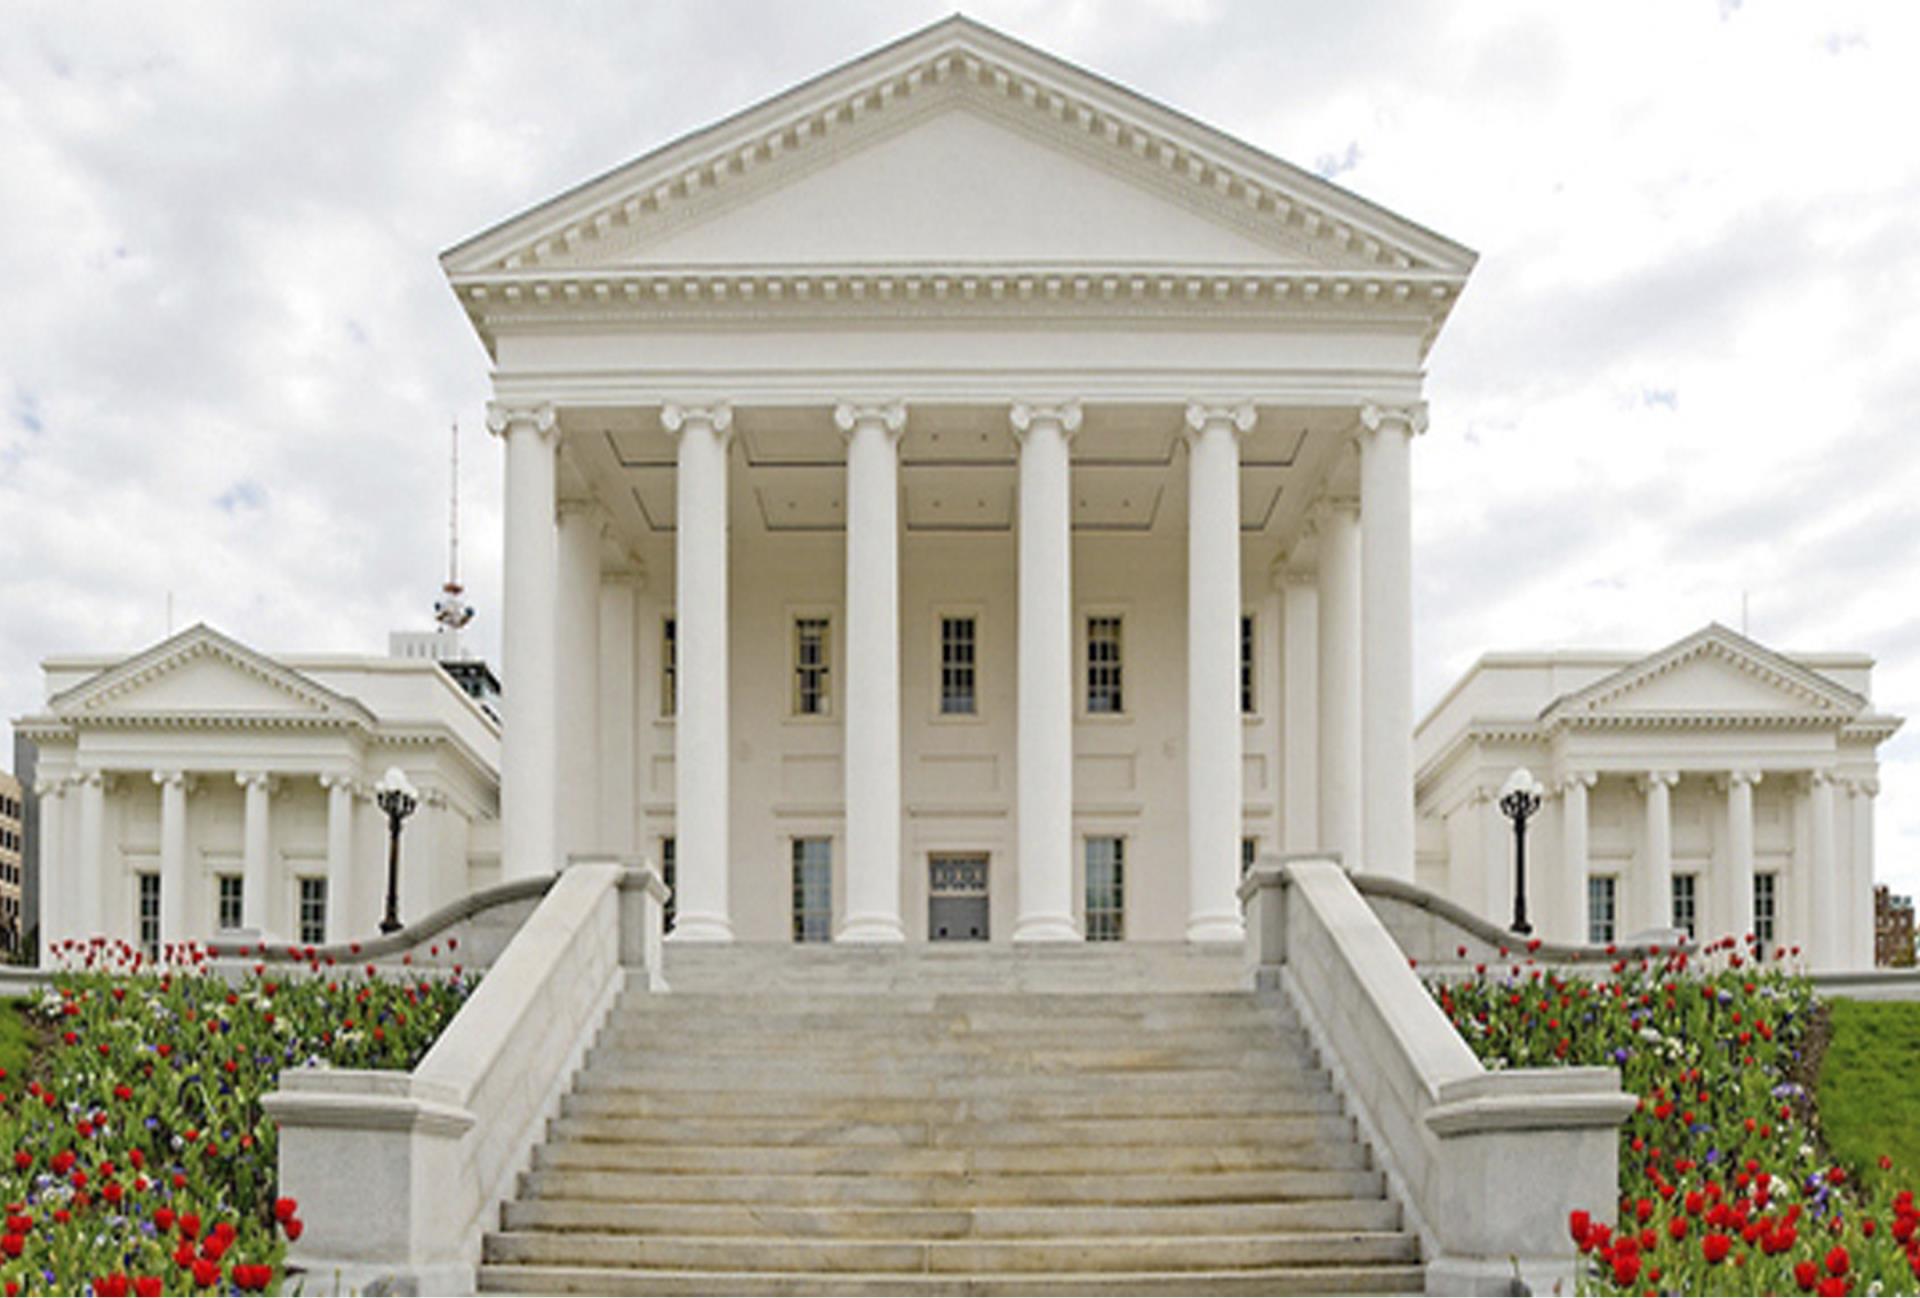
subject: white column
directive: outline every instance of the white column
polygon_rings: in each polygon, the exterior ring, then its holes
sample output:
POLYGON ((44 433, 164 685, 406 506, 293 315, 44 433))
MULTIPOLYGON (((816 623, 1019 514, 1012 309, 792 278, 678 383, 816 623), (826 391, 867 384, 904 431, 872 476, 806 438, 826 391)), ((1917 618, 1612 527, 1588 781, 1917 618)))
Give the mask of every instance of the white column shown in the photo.
POLYGON ((162 946, 184 942, 189 935, 186 903, 188 839, 187 812, 188 776, 177 770, 152 772, 152 779, 160 788, 160 820, 159 861, 161 911, 160 916, 160 939, 162 946))
POLYGON ((1288 569, 1283 572, 1283 726, 1284 786, 1283 840, 1286 852, 1311 853, 1321 847, 1319 816, 1319 761, 1318 598, 1311 571, 1288 569))
POLYGON ((1187 768, 1189 906, 1186 933, 1189 942, 1241 941, 1245 934, 1237 895, 1243 828, 1243 729, 1239 704, 1239 635, 1243 595, 1240 576, 1239 438, 1255 424, 1252 405, 1219 406, 1192 403, 1185 414, 1188 451, 1187 768))
POLYGON ((1512 826, 1498 807, 1498 792, 1494 787, 1475 788, 1470 798, 1483 864, 1481 879, 1481 898, 1477 908, 1482 916, 1497 927, 1506 930, 1512 919, 1514 891, 1514 863, 1512 826))
POLYGON ((1671 789, 1678 779, 1674 772, 1650 772, 1638 781, 1644 797, 1641 916, 1640 929, 1668 928, 1672 926, 1672 850, 1671 789))
POLYGON ((1349 871, 1362 869, 1361 764, 1360 584, 1361 550, 1358 503, 1350 498, 1330 498, 1317 507, 1315 523, 1319 549, 1318 590, 1319 759, 1319 829, 1322 848, 1338 854, 1349 871))
POLYGON ((560 866, 556 830, 558 745, 556 675, 556 558, 555 493, 557 422, 552 405, 514 407, 496 403, 488 407, 488 428, 506 442, 504 529, 502 653, 501 859, 503 880, 551 873, 560 866))
POLYGON ((264 936, 268 933, 270 916, 268 896, 271 881, 270 866, 270 813, 271 779, 267 774, 259 772, 241 772, 236 775, 236 782, 244 788, 242 926, 264 936))
MULTIPOLYGON (((40 800, 39 825, 39 908, 40 952, 43 966, 51 964, 52 943, 79 935, 74 923, 74 901, 78 891, 74 884, 73 862, 69 859, 66 836, 68 804, 66 789, 69 781, 63 777, 37 780, 36 792, 40 800)), ((33 920, 23 918, 23 926, 33 920)))
POLYGON ((1810 832, 1809 924, 1810 941, 1806 959, 1810 968, 1823 971, 1845 967, 1843 944, 1843 906, 1835 838, 1835 776, 1829 771, 1814 771, 1809 775, 1810 832))
MULTIPOLYGON (((355 838, 357 802, 354 779, 348 774, 328 774, 320 777, 320 783, 327 793, 326 883, 326 940, 331 943, 351 940, 356 934, 354 927, 358 917, 354 894, 353 843, 355 838)), ((364 934, 369 936, 373 929, 369 925, 364 934)))
POLYGON ((636 596, 645 579, 639 568, 623 566, 606 572, 600 590, 599 634, 599 798, 601 845, 610 852, 625 856, 640 852, 638 812, 640 774, 637 709, 636 596))
POLYGON ((1590 868, 1589 791, 1597 781, 1597 774, 1590 772, 1570 772, 1561 781, 1561 834, 1562 877, 1566 894, 1563 910, 1567 925, 1566 940, 1584 944, 1589 938, 1588 887, 1590 868))
POLYGON ((1362 650, 1362 836, 1366 871, 1412 881, 1415 873, 1415 828, 1413 742, 1411 442, 1427 425, 1425 403, 1399 407, 1366 406, 1361 410, 1362 650))
POLYGON ((1017 692, 1016 754, 1018 911, 1014 941, 1078 941, 1072 896, 1073 700, 1070 443, 1083 418, 1078 403, 1053 406, 1014 405, 1010 420, 1019 440, 1017 692))
POLYGON ((1745 938, 1754 932, 1754 879, 1755 873, 1754 786, 1762 777, 1756 771, 1734 771, 1728 773, 1723 783, 1726 796, 1725 875, 1720 884, 1723 899, 1720 909, 1722 934, 1708 934, 1708 941, 1723 935, 1735 938, 1742 953, 1746 951, 1745 938))
POLYGON ((76 928, 73 936, 86 937, 105 934, 109 915, 109 895, 106 888, 104 841, 104 775, 99 771, 88 771, 78 775, 80 818, 77 858, 72 875, 74 890, 71 895, 76 928))
POLYGON ((851 942, 903 942, 901 910, 901 730, 898 505, 898 443, 906 423, 905 407, 897 402, 885 405, 839 405, 834 420, 847 439, 846 640, 845 796, 847 897, 844 922, 835 940, 851 942))
POLYGON ((1852 857, 1851 886, 1847 909, 1852 937, 1851 961, 1854 968, 1873 968, 1875 956, 1874 876, 1874 801, 1878 792, 1878 781, 1870 776, 1850 782, 1852 826, 1852 857))
POLYGON ((674 939, 683 942, 731 941, 729 821, 730 816, 728 465, 732 420, 731 407, 724 404, 701 407, 667 406, 662 413, 663 425, 678 438, 676 551, 677 708, 676 713, 676 879, 678 902, 674 939))
POLYGON ((560 857, 603 850, 599 810, 600 630, 599 625, 601 590, 600 549, 607 516, 595 501, 568 499, 558 505, 557 641, 558 771, 556 830, 560 857))

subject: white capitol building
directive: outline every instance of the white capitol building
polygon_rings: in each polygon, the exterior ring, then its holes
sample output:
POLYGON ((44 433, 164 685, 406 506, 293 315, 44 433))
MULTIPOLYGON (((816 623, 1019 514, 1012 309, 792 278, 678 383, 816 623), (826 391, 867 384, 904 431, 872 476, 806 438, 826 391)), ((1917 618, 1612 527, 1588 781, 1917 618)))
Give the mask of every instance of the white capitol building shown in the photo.
POLYGON ((1336 853, 1350 868, 1423 886, 1502 924, 1512 910, 1511 834, 1494 801, 1514 765, 1536 771, 1548 793, 1530 840, 1536 924, 1549 939, 1602 940, 1679 925, 1703 938, 1754 930, 1829 969, 1871 964, 1875 750, 1900 724, 1874 710, 1866 657, 1779 653, 1715 626, 1655 653, 1489 655, 1421 721, 1414 709, 1410 482, 1420 436, 1448 436, 1448 412, 1425 404, 1425 360, 1476 260, 1461 245, 1189 118, 974 24, 955 18, 656 150, 453 247, 442 264, 493 365, 488 423, 506 456, 504 684, 499 722, 428 659, 270 657, 201 627, 139 654, 49 658, 46 708, 17 724, 39 747, 43 940, 107 931, 158 943, 241 929, 310 942, 369 932, 385 886, 384 826, 367 799, 382 770, 399 765, 424 795, 407 837, 402 908, 411 918, 492 883, 550 873, 574 856, 647 858, 671 874, 678 942, 1238 942, 1242 867, 1262 853, 1336 853))

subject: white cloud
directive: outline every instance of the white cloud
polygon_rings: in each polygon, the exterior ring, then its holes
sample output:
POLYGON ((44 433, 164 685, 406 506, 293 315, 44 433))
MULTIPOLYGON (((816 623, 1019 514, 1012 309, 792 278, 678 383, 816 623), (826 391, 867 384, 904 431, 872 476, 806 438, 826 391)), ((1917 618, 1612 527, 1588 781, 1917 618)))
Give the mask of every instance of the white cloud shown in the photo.
MULTIPOLYGON (((1897 0, 1800 7, 1715 3, 1276 6, 1259 0, 1000 1, 977 16, 1301 163, 1481 250, 1483 263, 1431 361, 1434 426, 1417 452, 1420 698, 1427 701, 1484 648, 1571 643, 1653 647, 1749 603, 1754 634, 1781 647, 1876 652, 1881 706, 1920 717, 1920 457, 1912 451, 1920 349, 1920 155, 1903 143, 1920 110, 1920 11, 1897 0)), ((234 0, 181 15, 165 6, 43 4, 10 11, 0 51, 0 549, 0 715, 36 706, 39 657, 61 649, 130 649, 161 634, 167 601, 263 647, 377 647, 388 627, 418 623, 439 576, 445 420, 463 417, 471 585, 484 616, 498 611, 498 458, 478 430, 485 361, 437 272, 436 251, 534 201, 946 12, 945 3, 426 3, 361 12, 234 0)), ((1920 889, 1920 733, 1890 744, 1880 814, 1882 874, 1920 889)))

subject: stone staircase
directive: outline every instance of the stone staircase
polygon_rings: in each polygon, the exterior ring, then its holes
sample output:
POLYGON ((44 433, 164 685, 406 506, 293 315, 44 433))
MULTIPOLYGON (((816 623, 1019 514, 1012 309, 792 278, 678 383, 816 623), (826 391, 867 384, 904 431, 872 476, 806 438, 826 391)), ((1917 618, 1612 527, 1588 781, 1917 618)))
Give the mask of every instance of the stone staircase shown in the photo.
POLYGON ((482 1292, 637 1294, 1247 1294, 1420 1292, 1420 1253, 1292 1014, 1273 1000, 1237 990, 1240 953, 1154 947, 853 949, 669 947, 667 995, 628 991, 617 1004, 483 1254, 482 1292))

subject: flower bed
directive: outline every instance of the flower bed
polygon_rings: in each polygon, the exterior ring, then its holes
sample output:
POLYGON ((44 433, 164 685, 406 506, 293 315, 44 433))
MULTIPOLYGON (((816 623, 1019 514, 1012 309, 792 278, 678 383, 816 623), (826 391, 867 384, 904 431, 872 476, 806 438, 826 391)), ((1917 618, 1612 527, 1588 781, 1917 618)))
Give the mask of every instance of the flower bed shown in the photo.
POLYGON ((275 1196, 277 1138, 259 1103, 285 1068, 305 1065, 404 1070, 415 1066, 462 1003, 473 982, 460 973, 384 978, 369 965, 351 971, 315 963, 283 975, 259 965, 238 987, 205 970, 204 953, 185 948, 179 965, 155 969, 126 944, 95 941, 63 950, 71 966, 30 1009, 50 1038, 30 1077, 0 1077, 0 1129, 8 1152, 0 1155, 0 1199, 6 1203, 5 1233, 0 1233, 0 1277, 5 1293, 103 1293, 269 1292, 282 1283, 285 1243, 303 1230, 295 1201, 275 1196))
POLYGON ((1799 1067, 1814 1008, 1810 982, 1774 964, 1758 964, 1728 940, 1695 955, 1680 952, 1613 964, 1590 977, 1561 975, 1515 953, 1493 971, 1481 965, 1471 979, 1429 981, 1432 994, 1488 1068, 1613 1064, 1640 1105, 1622 1129, 1620 1202, 1572 1214, 1571 1240, 1587 1258, 1582 1287, 1601 1293, 1778 1294, 1913 1293, 1920 1289, 1920 1211, 1887 1157, 1858 1168, 1835 1165, 1826 1160, 1799 1067))

